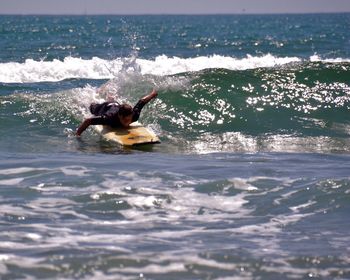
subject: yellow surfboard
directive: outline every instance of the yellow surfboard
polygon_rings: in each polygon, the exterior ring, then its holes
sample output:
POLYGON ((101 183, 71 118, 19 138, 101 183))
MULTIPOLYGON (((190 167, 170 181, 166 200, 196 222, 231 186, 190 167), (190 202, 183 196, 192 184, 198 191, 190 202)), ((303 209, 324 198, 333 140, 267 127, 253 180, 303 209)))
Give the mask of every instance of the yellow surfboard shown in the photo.
POLYGON ((124 146, 133 146, 147 144, 153 144, 160 143, 158 136, 151 130, 147 128, 136 122, 131 124, 128 128, 113 128, 109 126, 105 126, 99 125, 95 126, 96 128, 106 140, 112 141, 124 146))

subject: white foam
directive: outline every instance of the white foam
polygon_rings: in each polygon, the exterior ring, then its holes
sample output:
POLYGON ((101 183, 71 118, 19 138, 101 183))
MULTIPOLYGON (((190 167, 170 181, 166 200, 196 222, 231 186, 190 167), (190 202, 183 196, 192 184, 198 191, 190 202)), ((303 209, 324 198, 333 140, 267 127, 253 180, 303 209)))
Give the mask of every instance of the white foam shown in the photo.
POLYGON ((186 72, 200 71, 200 70, 216 68, 222 68, 232 70, 242 70, 253 69, 263 67, 271 67, 300 61, 300 59, 296 57, 291 57, 279 58, 269 54, 264 56, 256 57, 248 55, 246 58, 239 59, 237 58, 218 55, 197 57, 193 58, 184 58, 174 57, 170 58, 164 55, 162 56, 158 56, 154 61, 144 60, 138 60, 141 66, 142 74, 165 75, 171 75, 186 72))
POLYGON ((258 188, 254 186, 249 183, 249 179, 239 178, 233 178, 228 181, 232 183, 234 188, 240 190, 253 191, 257 191, 258 189, 258 188))
MULTIPOLYGON (((205 69, 218 68, 222 68, 230 70, 243 70, 268 67, 273 67, 283 65, 294 62, 301 62, 303 59, 296 57, 277 57, 270 54, 262 56, 254 56, 248 55, 244 58, 238 58, 220 55, 202 56, 190 58, 170 57, 163 55, 158 56, 154 59, 149 60, 132 57, 126 58, 118 58, 111 60, 107 60, 96 57, 89 59, 85 59, 73 57, 67 57, 62 60, 57 59, 50 61, 36 61, 32 59, 28 59, 23 63, 14 62, 0 63, 0 82, 9 83, 53 82, 73 78, 100 79, 112 79, 122 72, 136 72, 145 75, 155 75, 159 76, 172 75, 180 73, 200 71, 205 69)), ((319 55, 315 54, 308 59, 312 62, 320 62, 335 63, 350 62, 350 59, 344 58, 322 59, 319 55)))
POLYGON ((10 255, 0 254, 0 261, 5 261, 9 260, 10 257, 8 256, 10 255))
POLYGON ((36 241, 37 240, 41 239, 42 237, 42 236, 36 233, 27 233, 26 236, 28 238, 36 241))
POLYGON ((68 176, 78 176, 80 177, 87 176, 90 170, 82 166, 68 166, 60 168, 61 172, 68 176))
POLYGON ((138 59, 134 57, 126 58, 117 58, 113 60, 107 60, 96 57, 90 59, 86 59, 71 57, 67 57, 62 60, 44 61, 36 61, 32 59, 28 59, 23 63, 14 62, 0 63, 0 82, 9 83, 53 82, 73 78, 100 79, 111 79, 121 72, 137 72, 143 75, 147 74, 160 76, 171 75, 186 72, 198 71, 211 68, 223 68, 231 70, 243 70, 264 67, 272 67, 302 60, 296 57, 276 57, 270 54, 263 56, 248 56, 244 58, 239 58, 217 55, 189 58, 169 57, 165 55, 157 56, 154 60, 138 59))
POLYGON ((0 180, 0 185, 6 185, 4 186, 8 185, 6 186, 12 185, 16 185, 20 183, 25 179, 23 178, 14 178, 12 179, 8 179, 0 180))
POLYGON ((36 168, 24 167, 20 167, 18 168, 14 168, 4 169, 0 170, 0 174, 3 175, 12 175, 24 173, 34 172, 39 171, 44 171, 49 169, 43 168, 36 168))
MULTIPOLYGON (((262 56, 254 56, 248 55, 244 58, 238 58, 220 55, 202 56, 190 58, 170 57, 163 55, 158 56, 154 59, 140 59, 135 57, 117 58, 111 60, 107 60, 96 57, 89 59, 78 58, 69 56, 61 60, 55 59, 51 61, 36 61, 32 59, 26 59, 24 63, 14 62, 0 63, 0 82, 9 83, 54 82, 74 78, 99 79, 111 79, 117 76, 118 73, 122 73, 136 72, 143 75, 155 75, 159 76, 172 75, 180 73, 200 71, 205 69, 218 68, 222 68, 230 70, 243 70, 259 68, 273 67, 295 62, 300 62, 304 59, 296 57, 277 57, 270 54, 262 56)), ((323 59, 318 54, 310 56, 309 61, 314 62, 341 63, 346 62, 350 62, 350 59, 346 58, 323 59)))
POLYGON ((311 62, 319 62, 336 63, 349 63, 350 61, 350 59, 346 58, 338 58, 326 59, 322 59, 319 55, 315 54, 311 56, 310 59, 311 62))
POLYGON ((21 83, 57 81, 73 78, 107 79, 113 78, 113 75, 109 68, 114 67, 121 67, 122 63, 117 60, 108 61, 95 57, 89 60, 85 60, 80 58, 67 57, 62 61, 56 59, 52 61, 36 61, 32 59, 28 59, 23 63, 14 62, 2 63, 0 65, 0 81, 7 83, 21 83))

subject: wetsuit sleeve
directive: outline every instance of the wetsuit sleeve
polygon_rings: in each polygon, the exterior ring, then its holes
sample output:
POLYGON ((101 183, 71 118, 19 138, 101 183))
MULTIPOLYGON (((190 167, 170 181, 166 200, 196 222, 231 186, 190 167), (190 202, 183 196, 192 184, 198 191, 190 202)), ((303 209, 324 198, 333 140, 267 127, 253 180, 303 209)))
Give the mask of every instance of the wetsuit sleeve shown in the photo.
POLYGON ((146 102, 145 102, 141 100, 139 100, 137 104, 134 106, 133 111, 133 115, 132 122, 134 122, 138 120, 141 113, 142 108, 143 108, 145 104, 146 106, 146 102))
POLYGON ((108 125, 108 122, 106 118, 102 116, 99 116, 91 118, 91 125, 108 125))

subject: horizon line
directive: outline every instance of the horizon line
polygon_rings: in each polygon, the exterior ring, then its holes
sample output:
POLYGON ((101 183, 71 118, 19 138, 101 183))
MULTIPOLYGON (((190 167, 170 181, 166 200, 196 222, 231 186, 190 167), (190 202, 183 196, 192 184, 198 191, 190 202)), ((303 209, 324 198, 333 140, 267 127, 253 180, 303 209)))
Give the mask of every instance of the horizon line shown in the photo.
POLYGON ((306 15, 329 14, 349 14, 350 11, 318 11, 316 12, 268 12, 264 13, 260 12, 254 13, 243 12, 231 13, 176 13, 1 13, 0 11, 0 16, 203 16, 238 15, 306 15))

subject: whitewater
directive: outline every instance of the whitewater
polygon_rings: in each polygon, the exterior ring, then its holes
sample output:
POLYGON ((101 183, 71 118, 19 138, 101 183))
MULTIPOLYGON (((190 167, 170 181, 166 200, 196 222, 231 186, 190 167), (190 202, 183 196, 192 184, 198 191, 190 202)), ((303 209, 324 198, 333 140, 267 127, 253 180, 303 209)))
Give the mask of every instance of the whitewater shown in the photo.
POLYGON ((31 59, 26 59, 24 63, 13 62, 0 63, 0 82, 9 83, 55 82, 70 79, 112 79, 122 72, 138 72, 142 75, 153 75, 160 76, 173 75, 186 72, 194 72, 209 69, 214 69, 243 70, 261 68, 268 68, 285 65, 290 63, 313 62, 341 63, 350 62, 350 59, 339 58, 331 59, 323 59, 316 55, 312 55, 306 60, 302 58, 294 57, 277 57, 270 54, 262 56, 253 56, 249 55, 245 58, 228 57, 219 55, 205 56, 191 58, 169 57, 162 55, 158 56, 153 60, 149 60, 133 57, 117 58, 110 60, 94 57, 90 60, 69 56, 61 60, 56 59, 52 61, 38 61, 31 59))

